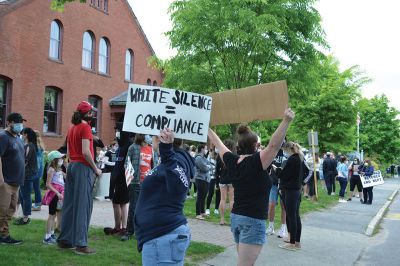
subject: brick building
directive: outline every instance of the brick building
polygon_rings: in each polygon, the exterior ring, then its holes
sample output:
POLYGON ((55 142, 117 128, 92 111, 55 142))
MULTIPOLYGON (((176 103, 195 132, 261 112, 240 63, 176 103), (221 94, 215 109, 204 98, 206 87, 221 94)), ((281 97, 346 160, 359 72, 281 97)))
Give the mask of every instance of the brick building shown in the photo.
POLYGON ((156 85, 162 83, 162 74, 148 66, 147 60, 154 52, 129 4, 126 0, 89 0, 85 3, 73 2, 66 5, 63 12, 50 10, 51 0, 0 0, 0 127, 4 127, 7 114, 11 112, 20 112, 28 121, 25 126, 40 130, 43 134, 47 149, 58 148, 64 141, 73 112, 80 101, 87 100, 99 108, 92 126, 107 145, 115 137, 114 124, 124 118, 124 103, 116 103, 110 104, 110 100, 127 90, 129 82, 156 85))

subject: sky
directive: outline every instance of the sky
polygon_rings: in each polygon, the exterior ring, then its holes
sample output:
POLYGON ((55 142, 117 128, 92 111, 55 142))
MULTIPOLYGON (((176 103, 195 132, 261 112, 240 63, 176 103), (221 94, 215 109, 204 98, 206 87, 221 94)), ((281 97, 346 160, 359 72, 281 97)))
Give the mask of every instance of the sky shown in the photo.
MULTIPOLYGON (((340 69, 344 70, 357 64, 366 75, 373 80, 362 88, 363 96, 370 98, 376 95, 384 94, 390 99, 390 105, 400 110, 400 13, 400 0, 380 0, 379 2, 371 0, 319 0, 315 6, 320 13, 322 20, 322 26, 326 34, 326 38, 330 48, 326 53, 334 55, 340 62, 340 69)), ((168 8, 172 0, 128 0, 157 56, 163 59, 167 59, 176 53, 170 49, 169 43, 164 33, 171 29, 172 25, 169 19, 168 8)))

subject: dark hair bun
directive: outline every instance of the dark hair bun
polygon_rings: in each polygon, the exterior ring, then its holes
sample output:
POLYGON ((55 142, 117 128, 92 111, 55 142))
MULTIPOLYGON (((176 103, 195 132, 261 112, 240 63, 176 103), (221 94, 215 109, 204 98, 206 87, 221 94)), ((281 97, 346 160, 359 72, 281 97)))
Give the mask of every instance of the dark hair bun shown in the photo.
POLYGON ((239 125, 239 127, 237 129, 237 134, 240 135, 247 134, 251 133, 251 130, 248 125, 239 125))

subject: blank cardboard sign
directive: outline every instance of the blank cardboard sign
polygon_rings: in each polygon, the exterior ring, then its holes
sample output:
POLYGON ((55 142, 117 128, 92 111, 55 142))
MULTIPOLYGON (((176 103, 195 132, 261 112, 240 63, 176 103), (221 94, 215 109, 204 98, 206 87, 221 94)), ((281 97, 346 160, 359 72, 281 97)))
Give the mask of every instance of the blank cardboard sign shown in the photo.
POLYGON ((275 82, 248 87, 241 89, 232 90, 210 94, 213 99, 211 118, 210 125, 219 125, 236 123, 249 122, 257 120, 261 121, 278 119, 283 118, 285 108, 288 106, 288 94, 286 81, 279 81, 275 82))

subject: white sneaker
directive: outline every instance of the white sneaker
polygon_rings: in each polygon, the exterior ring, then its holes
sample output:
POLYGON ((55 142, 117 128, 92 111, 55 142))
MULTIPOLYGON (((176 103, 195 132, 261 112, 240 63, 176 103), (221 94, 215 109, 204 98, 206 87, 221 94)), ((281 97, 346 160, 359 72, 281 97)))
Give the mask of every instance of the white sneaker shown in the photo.
POLYGON ((209 216, 210 214, 210 210, 208 209, 205 210, 205 215, 209 216))
POLYGON ((347 200, 341 199, 339 199, 339 202, 342 203, 347 203, 347 200))
POLYGON ((331 195, 334 196, 335 194, 335 192, 331 192, 331 195))
POLYGON ((215 215, 219 215, 219 210, 217 209, 215 209, 214 212, 215 215))
POLYGON ((271 225, 269 225, 266 231, 267 236, 268 235, 272 235, 275 234, 274 227, 271 225))
POLYGON ((195 193, 194 192, 193 197, 197 197, 197 193, 195 193))
POLYGON ((288 235, 287 231, 286 226, 281 226, 281 227, 278 233, 277 237, 280 238, 286 238, 288 235))

